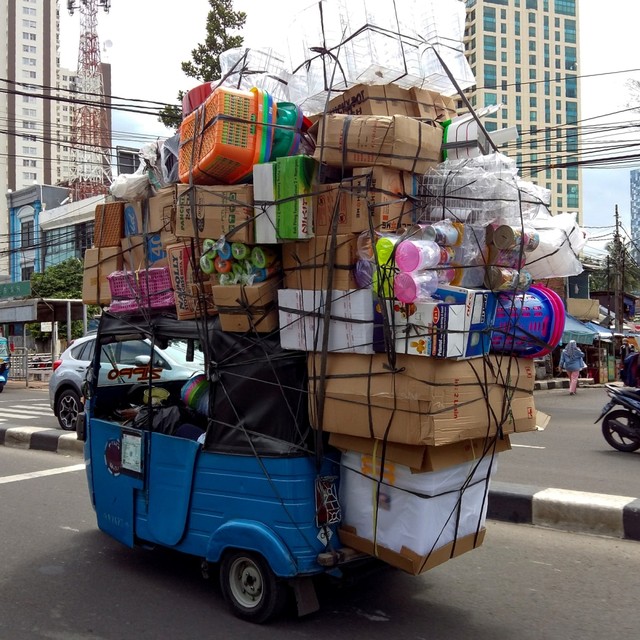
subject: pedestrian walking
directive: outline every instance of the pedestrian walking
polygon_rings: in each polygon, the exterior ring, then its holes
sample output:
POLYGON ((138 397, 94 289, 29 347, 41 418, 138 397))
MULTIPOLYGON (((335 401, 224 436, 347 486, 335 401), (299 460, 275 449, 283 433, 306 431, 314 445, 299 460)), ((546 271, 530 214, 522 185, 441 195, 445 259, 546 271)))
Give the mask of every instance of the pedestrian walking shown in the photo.
POLYGON ((569 389, 570 395, 575 395, 577 391, 577 385, 580 371, 586 367, 584 360, 584 353, 578 347, 575 340, 571 340, 563 350, 561 354, 559 365, 561 370, 566 371, 569 376, 570 384, 569 389))

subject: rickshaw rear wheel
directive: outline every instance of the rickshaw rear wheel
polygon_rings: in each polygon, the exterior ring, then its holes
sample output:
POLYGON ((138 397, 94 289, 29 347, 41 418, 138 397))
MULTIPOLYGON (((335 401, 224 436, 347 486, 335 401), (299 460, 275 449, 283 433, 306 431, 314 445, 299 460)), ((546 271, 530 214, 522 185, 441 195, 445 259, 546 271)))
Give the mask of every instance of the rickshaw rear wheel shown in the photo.
POLYGON ((263 623, 279 614, 285 606, 287 599, 287 586, 283 581, 277 578, 264 558, 258 554, 246 551, 233 550, 225 553, 222 561, 220 575, 221 586, 224 597, 232 613, 239 618, 256 623, 263 623))

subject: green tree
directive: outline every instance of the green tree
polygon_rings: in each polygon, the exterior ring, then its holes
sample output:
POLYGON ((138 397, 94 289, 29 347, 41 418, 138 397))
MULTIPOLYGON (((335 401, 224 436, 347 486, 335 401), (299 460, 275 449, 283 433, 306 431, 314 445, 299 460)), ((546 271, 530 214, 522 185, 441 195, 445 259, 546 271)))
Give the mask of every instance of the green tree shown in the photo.
MULTIPOLYGON (((82 298, 83 262, 75 258, 71 258, 63 262, 49 267, 42 273, 34 273, 31 278, 31 284, 32 296, 38 298, 67 299, 78 299, 82 298)), ((73 321, 72 326, 72 337, 76 338, 82 335, 83 327, 81 321, 73 321)), ((42 338, 39 323, 32 323, 27 326, 31 334, 37 339, 42 338)), ((66 335, 66 324, 61 324, 60 331, 61 335, 66 335)), ((96 313, 99 307, 89 307, 89 313, 96 313)))
POLYGON ((634 257, 633 246, 629 244, 611 242, 605 247, 609 254, 608 269, 605 261, 602 265, 602 268, 590 274, 590 290, 595 291, 601 291, 614 290, 616 285, 616 274, 620 273, 622 277, 621 280, 622 292, 633 294, 640 290, 640 267, 636 262, 634 257))
MULTIPOLYGON (((182 70, 189 77, 195 78, 203 82, 207 82, 220 78, 221 72, 219 58, 220 54, 229 49, 239 47, 243 44, 243 36, 232 32, 242 29, 246 20, 246 13, 233 11, 233 0, 208 0, 211 7, 207 19, 205 41, 191 51, 192 60, 180 63, 182 70)), ((167 105, 160 113, 159 120, 167 127, 177 129, 182 121, 181 106, 167 105)), ((178 95, 179 104, 181 104, 184 92, 180 91, 178 95)))

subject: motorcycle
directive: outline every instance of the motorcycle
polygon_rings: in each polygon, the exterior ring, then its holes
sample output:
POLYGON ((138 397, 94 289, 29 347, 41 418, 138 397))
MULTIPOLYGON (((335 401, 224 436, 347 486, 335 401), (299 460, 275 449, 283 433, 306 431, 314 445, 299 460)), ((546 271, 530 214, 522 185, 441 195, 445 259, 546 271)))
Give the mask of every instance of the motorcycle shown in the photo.
POLYGON ((603 408, 600 415, 595 422, 595 425, 602 420, 602 430, 604 438, 610 446, 619 451, 626 452, 632 452, 640 449, 640 389, 629 387, 620 387, 612 385, 606 385, 607 390, 610 400, 603 408), (617 406, 624 407, 613 410, 617 406))

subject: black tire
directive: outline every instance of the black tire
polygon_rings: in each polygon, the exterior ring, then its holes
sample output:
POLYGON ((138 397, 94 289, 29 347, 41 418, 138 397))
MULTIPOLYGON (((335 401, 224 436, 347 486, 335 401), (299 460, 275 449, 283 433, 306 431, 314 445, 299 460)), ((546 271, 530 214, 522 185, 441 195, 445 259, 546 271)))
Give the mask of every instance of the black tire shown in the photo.
POLYGON ((286 584, 275 576, 268 564, 262 556, 252 552, 235 550, 226 552, 222 561, 220 576, 222 592, 232 613, 238 618, 255 623, 263 623, 279 614, 285 606, 287 599, 287 589, 286 584))
POLYGON ((630 440, 616 431, 610 423, 616 421, 621 423, 627 426, 636 428, 640 438, 640 425, 637 417, 625 410, 617 410, 610 413, 603 419, 602 429, 603 435, 608 444, 615 449, 622 452, 633 452, 640 449, 640 442, 630 440))
POLYGON ((83 406, 78 393, 72 389, 65 389, 59 395, 56 402, 56 413, 60 427, 64 430, 69 431, 74 431, 76 427, 77 418, 83 410, 83 406))
POLYGON ((1 394, 4 388, 4 384, 1 384, 0 387, 0 392, 1 394))

